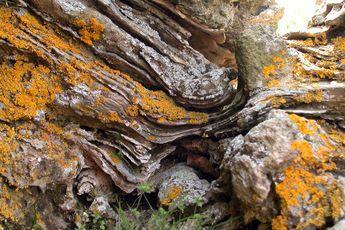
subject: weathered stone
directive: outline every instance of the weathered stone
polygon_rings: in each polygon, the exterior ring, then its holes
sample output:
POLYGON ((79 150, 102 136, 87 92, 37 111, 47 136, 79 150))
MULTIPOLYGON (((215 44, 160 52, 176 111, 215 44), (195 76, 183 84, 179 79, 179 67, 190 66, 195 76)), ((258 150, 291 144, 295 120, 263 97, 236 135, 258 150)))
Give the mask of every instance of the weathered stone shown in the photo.
MULTIPOLYGON (((114 193, 121 200, 134 200, 141 184, 158 190, 158 199, 163 206, 170 206, 174 214, 168 221, 176 220, 179 209, 207 204, 206 211, 210 217, 208 223, 214 224, 228 217, 223 229, 239 228, 241 220, 232 221, 233 215, 244 214, 247 222, 256 219, 260 221, 260 228, 281 229, 285 227, 298 229, 323 228, 328 220, 338 222, 344 215, 343 199, 344 137, 338 127, 343 127, 345 111, 344 82, 344 1, 302 1, 310 7, 304 8, 301 1, 265 0, 226 1, 222 0, 203 1, 129 0, 89 0, 0 1, 0 171, 1 177, 0 222, 23 229, 36 221, 37 227, 67 229, 75 225, 92 224, 93 215, 78 214, 93 212, 110 219, 117 219, 110 206, 114 193), (317 123, 273 108, 280 108, 288 112, 324 120, 317 123), (234 49, 238 65, 234 60, 234 49)), ((187 221, 185 228, 195 227, 195 221, 187 221)), ((156 200, 155 193, 150 193, 148 203, 156 200)))
POLYGON ((199 202, 204 203, 208 201, 205 200, 205 196, 210 187, 210 183, 205 180, 199 178, 195 171, 191 168, 183 164, 178 164, 168 170, 170 171, 166 173, 166 178, 162 179, 162 183, 158 186, 159 190, 158 196, 160 204, 168 206, 175 209, 178 205, 191 206, 195 205, 199 202))
MULTIPOLYGON (((273 64, 273 59, 275 56, 282 57, 284 52, 286 51, 286 47, 283 40, 275 35, 275 31, 272 27, 264 25, 248 25, 236 38, 235 46, 235 50, 237 62, 239 70, 239 74, 243 77, 246 83, 247 91, 251 92, 255 89, 265 87, 265 80, 263 71, 265 66, 269 66, 273 64)), ((289 73, 283 68, 281 73, 278 74, 285 75, 289 73)))
POLYGON ((117 214, 115 212, 111 207, 109 204, 109 201, 104 197, 96 197, 90 206, 89 210, 102 216, 106 218, 113 219, 115 220, 117 218, 117 214))
MULTIPOLYGON (((339 188, 340 184, 332 174, 322 168, 335 169, 331 159, 339 153, 335 144, 315 121, 309 121, 295 115, 288 115, 282 111, 272 111, 267 115, 266 120, 250 130, 244 138, 243 148, 235 155, 230 163, 233 189, 236 196, 243 206, 246 220, 257 219, 264 223, 269 221, 280 212, 276 200, 278 194, 283 212, 275 221, 280 218, 284 219, 285 226, 294 227, 301 227, 322 226, 327 218, 332 217, 336 219, 344 215, 341 210, 342 196, 339 188), (314 208, 325 210, 321 215, 313 216, 314 208), (297 198, 284 197, 291 193, 295 193, 289 189, 296 189, 297 198), (318 197, 314 194, 313 189, 318 190, 321 194, 325 192, 324 196, 318 197), (292 199, 297 199, 293 206, 289 206, 286 202, 292 199), (313 174, 314 167, 320 167, 318 175, 313 174), (311 196, 315 197, 314 200, 308 202, 311 196), (309 176, 315 177, 315 181, 307 177, 309 176), (329 209, 337 210, 332 214, 329 209), (286 188, 290 186, 298 186, 295 188, 286 188)), ((273 223, 276 229, 277 223, 273 223)))

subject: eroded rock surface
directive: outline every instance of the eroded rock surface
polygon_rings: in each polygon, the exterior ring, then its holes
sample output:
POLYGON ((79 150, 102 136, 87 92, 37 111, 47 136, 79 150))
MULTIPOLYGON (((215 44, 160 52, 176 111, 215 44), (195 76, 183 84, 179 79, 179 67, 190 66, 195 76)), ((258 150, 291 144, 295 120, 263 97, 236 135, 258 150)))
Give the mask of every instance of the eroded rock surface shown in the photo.
POLYGON ((11 1, 0 1, 0 219, 2 227, 58 229, 82 228, 99 229, 130 223, 138 225, 161 226, 160 221, 183 228, 219 225, 226 229, 252 227, 259 221, 262 228, 270 226, 274 229, 309 229, 341 226, 344 215, 344 167, 345 61, 344 17, 345 2, 341 0, 307 0, 303 2, 308 8, 304 11, 297 1, 268 0, 240 1, 215 0, 211 1, 120 0, 81 0, 11 1), (192 214, 189 218, 183 207, 188 207, 192 214))

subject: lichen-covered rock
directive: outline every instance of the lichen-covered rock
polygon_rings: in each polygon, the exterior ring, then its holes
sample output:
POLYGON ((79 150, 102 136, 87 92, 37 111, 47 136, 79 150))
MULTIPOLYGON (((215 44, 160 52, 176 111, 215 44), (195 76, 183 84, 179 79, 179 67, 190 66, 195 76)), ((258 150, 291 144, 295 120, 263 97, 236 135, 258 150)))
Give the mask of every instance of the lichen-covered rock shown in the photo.
POLYGON ((204 203, 208 201, 204 198, 210 187, 210 183, 204 179, 200 179, 199 177, 193 169, 183 164, 178 164, 168 170, 170 171, 166 173, 166 178, 162 179, 162 183, 158 187, 159 191, 158 195, 159 201, 161 205, 168 206, 175 209, 178 205, 190 206, 197 205, 197 203, 204 203))
POLYGON ((269 114, 266 120, 250 130, 244 138, 244 142, 239 152, 231 158, 224 158, 225 162, 221 165, 231 170, 233 188, 236 195, 241 202, 248 206, 248 211, 247 216, 253 215, 260 220, 269 220, 274 214, 274 200, 269 195, 271 191, 272 183, 272 176, 275 176, 283 167, 283 165, 293 160, 295 156, 290 149, 290 145, 293 140, 298 139, 298 132, 289 118, 283 111, 274 111, 269 114), (260 210, 254 210, 256 206, 260 210))
POLYGON ((246 83, 247 90, 251 92, 255 89, 265 87, 267 82, 270 80, 271 75, 275 74, 284 76, 288 74, 286 66, 285 56, 286 54, 286 47, 283 40, 275 35, 275 31, 271 26, 265 25, 251 25, 246 28, 236 37, 235 48, 236 57, 239 70, 239 74, 243 77, 246 83))
POLYGON ((186 205, 199 211, 206 210, 211 225, 230 216, 223 228, 239 228, 240 219, 231 226, 233 215, 244 213, 246 221, 259 219, 262 228, 271 224, 273 229, 296 228, 323 228, 330 221, 336 222, 344 216, 343 194, 344 148, 344 135, 339 128, 344 126, 345 105, 344 88, 344 0, 323 1, 307 0, 302 3, 312 7, 304 10, 297 1, 267 0, 225 1, 109 0, 58 0, 0 1, 0 220, 4 227, 25 228, 34 224, 31 228, 68 229, 75 227, 104 228, 103 216, 109 219, 122 218, 115 215, 110 206, 115 201, 138 202, 142 209, 158 207, 149 203, 157 200, 156 193, 150 193, 142 203, 134 198, 145 195, 138 185, 157 188, 161 214, 175 214, 167 219, 173 223, 179 215, 174 215, 186 205), (295 114, 306 115, 319 121, 308 120, 295 114), (272 108, 280 108, 286 111, 272 111, 272 108), (297 28, 290 22, 300 22, 297 28))
POLYGON ((320 227, 325 224, 328 217, 336 220, 343 216, 342 205, 344 201, 339 182, 333 173, 329 172, 337 168, 332 159, 342 154, 342 148, 335 143, 332 139, 315 121, 306 119, 293 114, 289 115, 282 111, 272 111, 264 121, 249 131, 244 139, 243 149, 233 157, 231 166, 232 183, 236 197, 240 200, 245 211, 245 216, 247 220, 255 218, 263 222, 268 222, 275 216, 272 223, 273 229, 279 229, 283 227, 294 228, 320 227))
POLYGON ((117 215, 110 205, 108 199, 105 197, 100 196, 95 198, 89 208, 89 209, 92 213, 96 213, 106 218, 115 220, 117 217, 117 215))

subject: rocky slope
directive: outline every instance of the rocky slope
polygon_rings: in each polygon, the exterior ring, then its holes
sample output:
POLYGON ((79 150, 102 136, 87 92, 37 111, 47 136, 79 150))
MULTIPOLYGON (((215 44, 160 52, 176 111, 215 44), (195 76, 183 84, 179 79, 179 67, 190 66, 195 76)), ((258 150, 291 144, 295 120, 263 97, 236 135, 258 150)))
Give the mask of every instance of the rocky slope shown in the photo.
POLYGON ((243 229, 316 229, 330 227, 341 230, 344 226, 345 208, 345 132, 345 0, 311 0, 286 2, 282 0, 222 0, 204 1, 198 0, 178 1, 156 0, 45 0, 11 1, 0 1, 0 220, 3 229, 243 229))

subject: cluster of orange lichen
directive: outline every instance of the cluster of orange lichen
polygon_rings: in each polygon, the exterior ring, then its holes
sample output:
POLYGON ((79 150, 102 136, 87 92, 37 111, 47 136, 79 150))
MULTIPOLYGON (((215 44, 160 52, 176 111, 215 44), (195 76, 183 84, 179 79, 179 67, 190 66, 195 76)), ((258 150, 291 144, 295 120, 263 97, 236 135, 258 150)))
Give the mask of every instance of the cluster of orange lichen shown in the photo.
POLYGON ((303 229, 310 226, 322 227, 325 223, 326 217, 331 217, 335 219, 340 216, 341 205, 343 202, 343 198, 341 194, 341 190, 335 182, 331 181, 327 171, 333 170, 337 167, 332 161, 332 153, 335 149, 327 134, 318 134, 319 132, 315 121, 308 120, 295 115, 290 115, 290 119, 297 125, 299 131, 305 135, 317 135, 323 141, 323 145, 317 149, 313 149, 312 145, 307 140, 296 140, 291 143, 291 150, 299 153, 294 160, 292 164, 285 169, 283 181, 277 184, 275 190, 280 198, 281 204, 281 214, 276 217, 272 222, 272 229, 287 229, 287 219, 292 218, 289 214, 292 208, 301 219, 295 227, 298 229, 303 229))
POLYGON ((8 42, 15 48, 27 51, 36 55, 50 65, 52 65, 54 69, 58 71, 57 75, 62 75, 68 84, 76 85, 80 83, 84 83, 89 86, 93 83, 93 78, 91 72, 92 68, 99 65, 94 61, 87 62, 79 60, 73 57, 68 59, 68 53, 72 53, 77 55, 81 55, 82 51, 78 49, 78 45, 73 43, 62 37, 50 27, 40 22, 34 17, 28 13, 20 15, 14 12, 13 9, 5 8, 0 7, 0 19, 1 23, 0 30, 0 39, 6 40, 8 42), (66 53, 65 57, 58 60, 54 59, 54 57, 46 54, 47 50, 52 51, 53 48, 66 53), (30 38, 33 36, 44 45, 44 47, 40 46, 30 38))
POLYGON ((262 72, 263 75, 269 88, 275 87, 279 87, 280 86, 279 75, 279 71, 280 71, 286 66, 286 62, 285 58, 286 52, 284 51, 282 51, 280 55, 274 56, 272 60, 272 64, 268 65, 263 67, 262 72))
POLYGON ((0 179, 0 220, 3 218, 9 220, 14 221, 16 220, 16 216, 14 212, 17 210, 20 210, 20 208, 19 204, 14 201, 16 200, 12 197, 8 187, 3 182, 1 178, 0 179))
POLYGON ((79 32, 80 38, 82 41, 89 45, 93 45, 93 41, 97 41, 100 39, 101 35, 101 34, 104 30, 104 25, 101 23, 95 18, 90 18, 89 20, 89 24, 86 20, 78 19, 77 21, 76 19, 74 24, 80 28, 79 32))
POLYGON ((296 59, 292 59, 292 69, 294 76, 298 77, 312 81, 317 81, 320 79, 332 79, 336 76, 336 72, 342 72, 341 65, 341 63, 345 62, 344 58, 345 44, 345 38, 339 37, 329 40, 324 32, 320 35, 303 41, 297 41, 289 45, 295 48, 300 49, 304 47, 314 47, 329 45, 333 45, 334 55, 331 60, 323 60, 319 57, 314 55, 313 52, 307 52, 303 54, 305 61, 306 59, 310 64, 315 66, 314 68, 310 68, 310 65, 306 68, 296 59))
POLYGON ((333 44, 334 42, 334 49, 335 51, 340 53, 340 54, 344 55, 345 49, 345 38, 343 37, 339 37, 332 39, 333 44))
POLYGON ((345 146, 345 132, 332 129, 330 132, 330 136, 332 140, 340 144, 345 146))
POLYGON ((324 97, 323 94, 322 90, 315 90, 301 95, 295 96, 293 97, 294 101, 303 103, 307 103, 317 102, 321 102, 324 97))
POLYGON ((109 111, 111 112, 104 113, 102 112, 98 114, 98 120, 99 118, 102 122, 107 123, 114 123, 112 122, 122 123, 122 119, 123 120, 119 115, 118 113, 114 111, 109 111))
POLYGON ((17 145, 15 141, 15 136, 16 134, 15 129, 9 126, 4 124, 0 124, 0 174, 6 171, 6 167, 5 166, 11 163, 11 157, 10 155, 13 150, 16 149, 17 145))
POLYGON ((278 96, 270 96, 266 99, 270 101, 270 104, 272 108, 278 108, 285 104, 287 101, 284 97, 278 96))
POLYGON ((287 226, 287 222, 286 217, 285 217, 281 215, 278 216, 272 220, 271 226, 272 230, 288 230, 287 226))
MULTIPOLYGON (((36 55, 57 70, 56 76, 63 76, 63 80, 73 86, 83 83, 91 88, 100 86, 100 84, 96 84, 94 79, 96 74, 98 79, 103 79, 103 72, 115 76, 120 76, 123 80, 119 79, 118 82, 124 85, 131 85, 132 89, 137 91, 138 95, 133 102, 133 106, 127 108, 126 112, 131 116, 139 115, 139 109, 144 114, 156 119, 163 124, 173 122, 185 122, 191 124, 201 124, 208 121, 208 115, 204 113, 190 112, 179 106, 162 91, 151 91, 146 89, 139 83, 133 80, 127 75, 112 69, 96 60, 84 61, 91 58, 84 56, 82 51, 77 48, 78 46, 60 36, 48 26, 41 23, 28 13, 21 15, 17 14, 13 10, 5 8, 0 8, 0 18, 2 26, 0 26, 0 38, 7 41, 16 48, 28 51, 36 55), (57 60, 49 55, 45 54, 46 48, 51 49, 54 47, 65 53, 64 58, 57 60), (43 49, 30 39, 31 34, 38 38, 46 47, 43 49), (74 57, 79 55, 84 59, 78 59, 74 57), (69 53, 79 54, 71 57, 69 53)), ((100 38, 100 34, 105 28, 95 19, 90 19, 89 26, 84 20, 79 20, 75 23, 82 27, 80 32, 84 43, 89 43, 100 38)), ((121 115, 115 112, 98 115, 100 119, 108 122, 112 121, 121 122, 121 115)), ((50 73, 48 68, 41 66, 36 66, 36 68, 43 68, 45 73, 44 79, 51 78, 51 81, 58 82, 54 80, 55 74, 50 73)), ((53 96, 59 90, 47 90, 51 100, 53 96)), ((28 97, 18 97, 19 102, 27 101, 28 97)), ((40 103, 35 107, 40 110, 44 104, 40 103)), ((29 114, 32 118, 33 111, 29 114)), ((103 87, 105 92, 107 87, 103 87)))
POLYGON ((137 117, 139 114, 139 106, 137 105, 131 105, 126 108, 126 112, 129 116, 133 117, 137 117))
POLYGON ((295 114, 290 114, 289 117, 297 126, 299 131, 303 134, 306 135, 310 135, 315 134, 318 128, 317 126, 317 122, 313 120, 308 120, 301 117, 295 114))
POLYGON ((330 79, 334 78, 335 74, 335 70, 337 70, 337 64, 333 62, 332 63, 325 61, 319 61, 315 59, 309 54, 304 54, 305 58, 311 63, 316 65, 318 69, 305 69, 302 64, 298 61, 293 59, 292 60, 291 62, 293 63, 292 68, 292 73, 298 78, 303 78, 304 80, 313 81, 317 81, 320 79, 330 79))
POLYGON ((300 43, 306 46, 311 47, 322 45, 326 45, 328 43, 327 34, 325 33, 320 33, 322 34, 317 34, 316 36, 309 38, 308 39, 299 41, 299 43, 300 43))
POLYGON ((196 112, 192 112, 188 111, 181 107, 176 105, 176 103, 162 91, 150 91, 145 88, 141 85, 137 83, 137 88, 138 92, 141 96, 139 100, 135 98, 133 101, 134 104, 138 104, 141 110, 152 117, 157 118, 158 122, 162 123, 177 122, 183 120, 187 121, 191 124, 202 124, 208 122, 208 115, 204 113, 196 112))
POLYGON ((20 119, 31 118, 36 116, 38 110, 45 110, 47 104, 51 103, 54 99, 56 94, 61 91, 56 75, 52 74, 49 69, 41 65, 35 65, 22 58, 19 58, 14 64, 4 63, 0 66, 0 102, 2 107, 0 110, 0 119, 7 121, 15 121, 20 119))
POLYGON ((76 155, 71 154, 70 147, 64 139, 62 128, 58 125, 50 122, 41 121, 39 125, 30 122, 20 123, 21 124, 11 126, 3 124, 0 125, 0 174, 6 175, 11 174, 11 185, 15 186, 19 186, 15 181, 20 181, 25 178, 26 183, 31 183, 40 179, 39 177, 43 173, 38 165, 30 165, 30 167, 22 167, 26 164, 23 160, 23 157, 30 155, 34 153, 48 161, 51 161, 53 165, 58 165, 62 170, 76 164, 77 160, 78 160, 76 155), (26 144, 36 140, 40 140, 41 146, 37 149, 33 149, 30 151, 31 146, 26 144), (25 154, 17 154, 23 151, 25 148, 25 154))
POLYGON ((168 188, 168 191, 164 198, 162 199, 160 203, 163 205, 167 206, 171 204, 174 200, 180 196, 182 192, 182 188, 174 185, 168 188))

